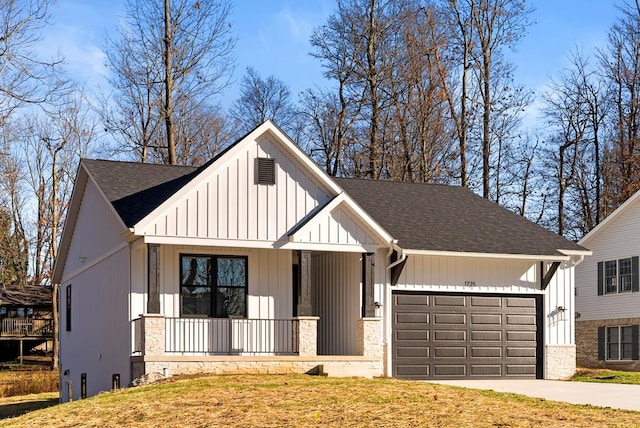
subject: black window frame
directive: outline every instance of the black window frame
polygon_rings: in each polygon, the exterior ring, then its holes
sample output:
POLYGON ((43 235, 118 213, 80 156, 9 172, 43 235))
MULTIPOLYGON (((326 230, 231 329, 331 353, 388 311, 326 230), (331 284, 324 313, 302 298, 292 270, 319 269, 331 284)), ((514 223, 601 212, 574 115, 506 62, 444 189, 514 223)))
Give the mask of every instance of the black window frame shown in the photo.
POLYGON ((248 266, 248 256, 244 255, 205 254, 185 253, 179 254, 179 283, 180 305, 180 317, 215 318, 247 318, 248 310, 248 285, 249 281, 248 266), (203 258, 209 260, 209 270, 208 285, 197 285, 203 287, 210 287, 209 314, 203 313, 185 313, 183 301, 183 287, 195 286, 192 284, 183 284, 183 258, 203 258), (235 259, 244 261, 244 286, 237 286, 221 285, 217 284, 218 276, 218 259, 235 259), (218 297, 218 290, 224 288, 244 289, 244 306, 242 315, 221 315, 217 312, 218 308, 217 295, 218 297))

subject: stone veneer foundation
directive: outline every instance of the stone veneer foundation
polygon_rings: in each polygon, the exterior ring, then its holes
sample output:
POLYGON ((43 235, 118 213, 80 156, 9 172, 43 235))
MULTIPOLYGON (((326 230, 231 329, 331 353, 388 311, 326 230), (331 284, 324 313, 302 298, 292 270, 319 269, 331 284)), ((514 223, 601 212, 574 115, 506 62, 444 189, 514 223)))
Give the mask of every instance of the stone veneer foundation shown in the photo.
POLYGON ((544 362, 545 370, 544 379, 562 379, 573 376, 576 370, 576 345, 545 345, 545 357, 544 362))
POLYGON ((345 376, 378 377, 383 375, 383 365, 382 358, 357 356, 318 356, 312 357, 290 356, 261 356, 257 357, 241 356, 145 356, 131 357, 132 379, 155 373, 172 375, 200 373, 227 374, 317 374, 340 372, 345 376))
POLYGON ((628 318, 584 321, 576 320, 576 326, 575 333, 577 349, 577 364, 579 367, 594 368, 604 368, 616 370, 636 371, 640 371, 640 361, 612 361, 598 360, 598 327, 605 326, 622 326, 640 324, 640 316, 633 318, 628 318))

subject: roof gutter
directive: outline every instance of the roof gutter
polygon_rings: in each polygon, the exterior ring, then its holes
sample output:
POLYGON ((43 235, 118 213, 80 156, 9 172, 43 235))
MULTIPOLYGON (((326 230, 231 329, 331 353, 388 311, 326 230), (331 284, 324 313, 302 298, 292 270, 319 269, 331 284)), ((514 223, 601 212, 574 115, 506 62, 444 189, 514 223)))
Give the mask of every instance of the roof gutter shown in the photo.
POLYGON ((399 257, 397 260, 389 264, 385 269, 390 270, 399 265, 405 262, 407 256, 401 248, 397 245, 398 239, 394 239, 390 241, 390 245, 389 250, 387 254, 387 258, 390 257, 394 250, 398 253, 399 257))

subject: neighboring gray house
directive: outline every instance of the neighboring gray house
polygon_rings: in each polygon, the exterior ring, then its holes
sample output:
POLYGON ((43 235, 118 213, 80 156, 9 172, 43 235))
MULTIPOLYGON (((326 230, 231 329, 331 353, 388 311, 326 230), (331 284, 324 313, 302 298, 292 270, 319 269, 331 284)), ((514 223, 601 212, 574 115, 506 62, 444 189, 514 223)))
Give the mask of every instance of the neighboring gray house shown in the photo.
POLYGON ((574 312, 574 266, 590 252, 464 189, 446 186, 332 178, 323 172, 304 152, 271 122, 266 122, 200 168, 89 160, 81 160, 53 279, 60 284, 60 341, 61 399, 65 401, 109 389, 117 382, 124 386, 141 376, 156 373, 210 372, 325 373, 330 375, 389 376, 412 379, 504 377, 562 378, 575 371, 574 312))
POLYGON ((576 269, 576 337, 578 365, 585 367, 640 371, 639 348, 640 302, 639 269, 640 237, 638 225, 640 221, 640 191, 630 198, 589 233, 578 242, 593 251, 593 255, 576 269))

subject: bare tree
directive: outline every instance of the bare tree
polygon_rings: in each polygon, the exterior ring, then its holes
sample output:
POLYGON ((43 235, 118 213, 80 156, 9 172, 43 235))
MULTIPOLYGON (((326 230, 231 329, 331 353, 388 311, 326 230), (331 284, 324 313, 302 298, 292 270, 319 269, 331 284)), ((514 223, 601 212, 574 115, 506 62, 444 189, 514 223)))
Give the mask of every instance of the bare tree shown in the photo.
POLYGON ((289 88, 285 83, 273 76, 263 79, 254 68, 248 67, 245 74, 240 83, 240 98, 233 103, 230 113, 241 133, 247 132, 269 119, 273 120, 280 127, 291 134, 296 129, 297 111, 291 99, 289 88))
POLYGON ((61 58, 42 59, 33 51, 40 40, 42 31, 48 23, 49 13, 49 8, 53 0, 4 0, 0 6, 0 118, 5 119, 18 107, 25 104, 31 104, 43 106, 47 103, 55 103, 61 93, 68 89, 66 80, 62 78, 59 67, 63 63, 61 58))
POLYGON ((233 63, 232 52, 235 45, 235 38, 231 36, 229 22, 230 6, 227 1, 205 0, 194 2, 187 0, 128 0, 126 6, 126 20, 120 31, 120 39, 108 43, 108 62, 114 72, 110 81, 116 92, 116 108, 110 112, 102 112, 108 127, 119 133, 125 141, 134 146, 138 155, 145 162, 151 148, 162 153, 161 159, 168 164, 178 164, 178 147, 187 145, 187 141, 177 141, 181 136, 177 124, 189 119, 192 111, 197 116, 209 111, 214 104, 211 100, 228 85, 233 63), (187 117, 179 116, 185 113, 189 113, 187 117))

